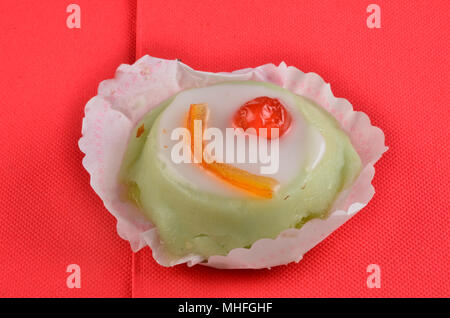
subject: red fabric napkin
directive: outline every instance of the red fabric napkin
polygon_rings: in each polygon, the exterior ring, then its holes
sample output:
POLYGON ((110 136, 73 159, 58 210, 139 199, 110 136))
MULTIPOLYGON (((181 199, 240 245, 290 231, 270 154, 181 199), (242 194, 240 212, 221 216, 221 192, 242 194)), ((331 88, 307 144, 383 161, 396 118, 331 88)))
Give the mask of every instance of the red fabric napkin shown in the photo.
POLYGON ((105 209, 102 202, 89 185, 89 176, 81 164, 83 155, 78 148, 85 103, 96 94, 99 81, 112 77, 118 64, 134 62, 135 28, 135 1, 108 1, 75 0, 81 10, 81 29, 69 29, 66 25, 68 1, 0 1, 0 154, 1 172, 0 195, 0 297, 118 297, 131 296, 131 269, 132 259, 129 244, 118 237, 115 228, 115 219, 105 209), (69 264, 79 264, 81 272, 81 289, 69 289, 65 283, 69 275, 66 271, 69 264))
POLYGON ((264 0, 196 1, 158 0, 75 1, 81 8, 81 29, 67 29, 66 22, 68 1, 42 1, 0 1, 0 133, 0 158, 2 182, 0 186, 0 297, 164 297, 331 297, 346 296, 365 297, 450 296, 449 259, 449 146, 448 141, 450 60, 448 52, 449 25, 446 13, 450 8, 449 1, 375 1, 381 8, 381 29, 369 29, 366 25, 368 1, 268 1, 264 0), (303 70, 316 72, 329 82, 335 95, 349 99, 356 109, 367 113, 374 124, 383 128, 390 149, 376 166, 375 197, 360 213, 306 255, 302 262, 265 270, 247 270, 221 271, 200 266, 164 268, 155 263, 148 248, 133 255, 127 242, 120 239, 115 231, 115 221, 89 185, 89 176, 80 163, 83 155, 78 148, 84 105, 95 94, 99 82, 112 76, 119 63, 130 63, 144 54, 170 59, 179 58, 192 67, 206 71, 226 71, 284 61, 303 70), (381 270, 381 289, 369 289, 366 284, 368 264, 378 264, 381 270), (81 288, 68 289, 66 268, 75 263, 81 268, 81 288))
POLYGON ((448 1, 376 1, 381 10, 381 29, 368 29, 366 7, 373 1, 270 1, 260 0, 216 1, 138 0, 137 57, 147 54, 168 59, 180 58, 184 63, 202 71, 226 71, 284 61, 305 71, 316 72, 329 82, 335 95, 346 98, 359 110, 366 112, 374 124, 383 129, 390 149, 376 166, 375 184, 376 196, 360 213, 306 255, 302 262, 265 270, 220 271, 199 266, 188 268, 183 266, 167 269, 157 266, 148 248, 134 255, 133 295, 137 296, 248 297, 364 297, 449 296, 450 285, 449 272, 449 148, 448 140, 450 63, 448 41, 450 27, 444 12, 449 12, 450 6, 448 1), (366 284, 368 264, 378 264, 381 270, 381 289, 369 289, 366 284))

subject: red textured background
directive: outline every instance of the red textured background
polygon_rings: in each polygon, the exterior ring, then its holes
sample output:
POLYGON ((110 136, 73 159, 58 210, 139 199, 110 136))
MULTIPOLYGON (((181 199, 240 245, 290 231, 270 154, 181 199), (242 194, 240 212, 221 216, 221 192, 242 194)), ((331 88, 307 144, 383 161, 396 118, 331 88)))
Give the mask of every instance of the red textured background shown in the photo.
POLYGON ((241 0, 235 1, 127 0, 16 1, 0 1, 0 160, 1 166, 0 201, 0 297, 178 297, 389 297, 450 296, 449 256, 450 222, 449 196, 450 46, 450 1, 421 1, 291 1, 241 0), (115 221, 89 186, 89 176, 80 163, 83 155, 78 148, 84 105, 93 96, 100 81, 112 77, 119 63, 131 63, 144 54, 170 59, 179 58, 192 67, 207 71, 225 71, 284 61, 303 70, 316 72, 329 82, 336 96, 347 98, 357 109, 367 113, 374 124, 383 129, 390 149, 376 166, 375 197, 360 213, 306 255, 302 262, 265 270, 220 271, 199 266, 188 268, 183 266, 167 269, 156 264, 148 247, 135 255, 115 232, 115 221), (66 6, 74 2, 81 6, 82 27, 78 30, 66 28, 66 6), (81 289, 66 288, 66 266, 74 263, 81 266, 81 289), (367 265, 375 263, 381 267, 381 289, 370 289, 366 287, 367 265), (368 29, 366 7, 373 2, 381 7, 381 29, 368 29))

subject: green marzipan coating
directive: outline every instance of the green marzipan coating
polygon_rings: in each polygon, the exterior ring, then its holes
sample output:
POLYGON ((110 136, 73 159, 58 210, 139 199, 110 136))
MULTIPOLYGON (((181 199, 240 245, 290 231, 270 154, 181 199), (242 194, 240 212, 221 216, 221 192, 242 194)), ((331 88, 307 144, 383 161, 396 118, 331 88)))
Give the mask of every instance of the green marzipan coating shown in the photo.
MULTIPOLYGON (((308 219, 325 217, 339 193, 353 182, 361 170, 361 162, 346 133, 341 130, 336 120, 324 110, 305 98, 295 95, 297 106, 307 122, 318 128, 326 143, 326 150, 319 164, 311 171, 302 170, 290 184, 282 186, 271 199, 262 199, 250 196, 245 198, 224 197, 196 189, 195 185, 180 180, 165 164, 158 156, 159 151, 158 138, 158 119, 163 110, 170 104, 174 97, 170 98, 148 113, 137 125, 132 133, 122 165, 120 175, 121 182, 127 186, 128 197, 157 228, 161 239, 168 252, 176 258, 192 253, 208 257, 212 255, 226 255, 231 249, 239 247, 249 247, 257 240, 263 238, 274 238, 282 231, 289 228, 300 228, 308 219), (145 131, 140 137, 136 138, 137 129, 144 123, 145 131)), ((286 94, 294 95, 285 89, 271 84, 258 82, 227 82, 227 84, 264 85, 275 90, 281 90, 286 94)))

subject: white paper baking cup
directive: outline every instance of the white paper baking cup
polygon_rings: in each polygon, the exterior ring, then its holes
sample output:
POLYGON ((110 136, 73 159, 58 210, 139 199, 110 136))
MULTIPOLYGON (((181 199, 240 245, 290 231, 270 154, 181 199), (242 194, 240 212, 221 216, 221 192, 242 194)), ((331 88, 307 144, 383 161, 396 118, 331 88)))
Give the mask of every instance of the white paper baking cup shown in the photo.
POLYGON ((346 99, 334 97, 328 84, 316 73, 305 73, 283 62, 278 66, 271 64, 230 72, 213 73, 196 71, 177 60, 166 60, 148 56, 144 56, 132 65, 120 65, 116 72, 115 78, 101 82, 98 89, 98 94, 86 104, 79 147, 84 154, 83 165, 91 177, 91 186, 103 201, 106 208, 117 220, 117 231, 120 237, 130 242, 132 250, 136 252, 147 245, 152 249, 154 259, 163 266, 171 266, 187 262, 188 267, 197 264, 226 269, 239 268, 266 268, 301 260, 303 255, 348 220, 369 202, 375 192, 371 184, 375 171, 373 166, 386 150, 384 133, 379 128, 372 126, 366 114, 354 111, 352 106, 346 99), (249 248, 235 248, 225 256, 212 256, 207 259, 198 255, 189 255, 178 260, 165 251, 164 243, 160 241, 157 230, 131 203, 121 200, 121 187, 118 181, 118 173, 131 131, 142 116, 165 99, 182 90, 195 87, 201 87, 220 82, 237 80, 242 81, 248 80, 269 82, 280 86, 314 101, 334 116, 349 135, 354 146, 361 158, 363 166, 361 173, 351 188, 340 194, 327 218, 309 220, 301 229, 285 229, 276 239, 260 239, 249 248))

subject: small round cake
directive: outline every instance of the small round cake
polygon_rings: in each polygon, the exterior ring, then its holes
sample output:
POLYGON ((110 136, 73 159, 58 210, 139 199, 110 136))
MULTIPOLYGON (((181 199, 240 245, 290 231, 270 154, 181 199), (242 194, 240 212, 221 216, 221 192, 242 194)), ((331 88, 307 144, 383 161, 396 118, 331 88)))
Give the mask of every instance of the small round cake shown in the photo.
POLYGON ((341 192, 352 184, 361 170, 361 161, 349 138, 332 116, 311 101, 278 86, 262 82, 245 81, 241 82, 225 82, 205 87, 189 89, 178 93, 147 113, 136 126, 130 138, 120 171, 120 181, 125 187, 125 194, 156 227, 162 243, 168 252, 176 258, 194 254, 207 258, 213 255, 225 255, 234 248, 249 247, 258 240, 264 238, 274 238, 284 230, 291 228, 299 228, 309 219, 325 217, 341 192))

